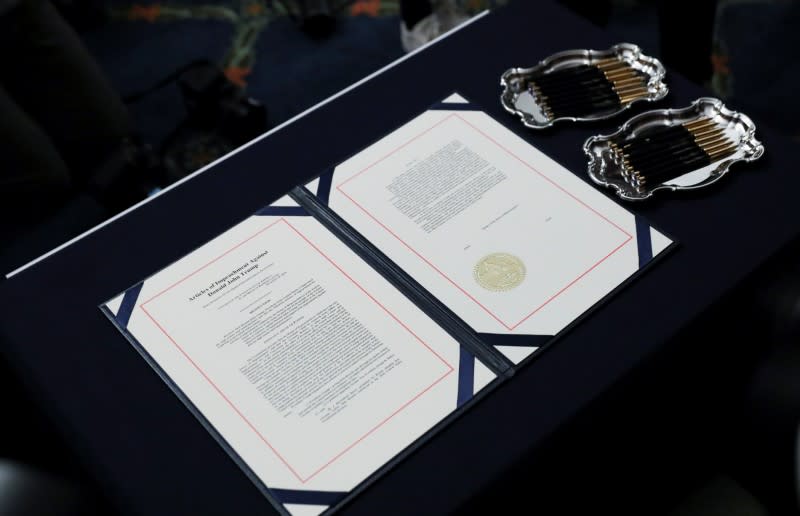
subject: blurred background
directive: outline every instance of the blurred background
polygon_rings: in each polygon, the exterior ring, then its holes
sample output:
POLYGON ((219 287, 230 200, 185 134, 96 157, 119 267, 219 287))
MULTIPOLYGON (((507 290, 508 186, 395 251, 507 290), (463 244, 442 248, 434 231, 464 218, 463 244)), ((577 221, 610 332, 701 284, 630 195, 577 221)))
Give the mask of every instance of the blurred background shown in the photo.
MULTIPOLYGON (((51 172, 33 177, 0 176, 0 187, 10 193, 0 209, 0 268, 9 270, 194 171, 360 79, 484 9, 501 7, 512 0, 189 0, 138 3, 125 0, 0 0, 0 58, 7 63, 0 72, 0 110, 6 123, 0 127, 0 141, 6 141, 1 166, 7 169, 46 169, 51 172)), ((645 51, 732 104, 796 139, 800 133, 793 121, 799 108, 792 94, 800 68, 794 28, 800 17, 798 2, 774 0, 705 0, 688 3, 650 0, 564 0, 560 3, 596 24, 640 45, 645 51)))
MULTIPOLYGON (((0 239, 0 265, 4 274, 211 162, 487 8, 496 9, 516 0, 446 0, 415 2, 384 0, 170 0, 165 2, 113 0, 0 0, 0 239)), ((673 464, 662 475, 674 480, 674 489, 652 491, 633 485, 649 503, 648 514, 792 515, 797 510, 796 449, 800 362, 794 347, 796 308, 800 290, 793 265, 781 264, 782 275, 752 288, 738 309, 767 321, 773 345, 756 362, 737 369, 738 395, 719 406, 721 420, 737 427, 736 433, 716 440, 712 434, 697 448, 679 440, 664 449, 700 454, 695 465, 682 469, 673 464), (727 461, 730 440, 746 437, 759 443, 727 461)), ((800 135, 796 122, 800 108, 794 94, 800 73, 798 35, 800 2, 781 0, 732 0, 681 2, 634 0, 592 1, 562 0, 563 6, 635 44, 744 112, 798 141, 800 135)), ((17 423, 0 427, 0 514, 81 514, 106 512, 101 489, 90 482, 4 365, 0 364, 0 398, 17 423)), ((587 436, 583 462, 617 460, 598 451, 597 439, 636 437, 593 422, 590 430, 578 426, 571 431, 587 436)), ((567 465, 554 477, 570 483, 575 462, 551 459, 567 465)))

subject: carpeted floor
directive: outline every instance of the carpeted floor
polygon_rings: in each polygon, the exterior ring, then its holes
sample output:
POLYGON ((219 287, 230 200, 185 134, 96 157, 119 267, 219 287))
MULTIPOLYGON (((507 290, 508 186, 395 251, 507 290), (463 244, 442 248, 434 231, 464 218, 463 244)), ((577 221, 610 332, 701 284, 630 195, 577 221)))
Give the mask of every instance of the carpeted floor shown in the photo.
MULTIPOLYGON (((279 2, 267 0, 237 0, 217 1, 186 0, 173 2, 145 4, 118 2, 111 7, 110 21, 82 34, 85 41, 122 96, 145 89, 192 60, 207 58, 219 63, 230 80, 244 87, 248 95, 264 103, 268 110, 269 125, 276 125, 401 56, 399 6, 397 1, 359 0, 339 11, 336 30, 328 37, 316 41, 301 31, 279 2)), ((147 142, 157 146, 185 115, 180 94, 175 84, 151 94, 130 106, 138 130, 147 142)), ((507 0, 469 0, 461 3, 469 13, 505 4, 507 0)))
MULTIPOLYGON (((340 10, 335 32, 327 38, 315 40, 303 33, 287 14, 285 2, 274 0, 171 0, 165 3, 116 1, 104 5, 108 21, 82 34, 87 44, 122 96, 147 88, 189 62, 203 58, 218 62, 229 79, 245 88, 247 94, 267 105, 270 125, 276 125, 402 55, 399 34, 398 0, 354 0, 340 10)), ((720 0, 718 8, 715 55, 710 57, 715 66, 714 91, 737 107, 794 136, 794 120, 800 111, 794 95, 796 59, 780 59, 796 52, 790 40, 796 39, 790 22, 800 14, 797 4, 770 0, 720 0), (764 85, 763 75, 770 75, 775 79, 764 85)), ((178 88, 172 84, 130 106, 138 131, 146 142, 158 147, 185 116, 178 88)), ((659 52, 654 8, 646 2, 616 0, 608 28, 657 56, 659 52)), ((470 14, 506 4, 509 0, 461 0, 457 1, 470 14)), ((198 165, 215 158, 216 150, 199 150, 198 165)))

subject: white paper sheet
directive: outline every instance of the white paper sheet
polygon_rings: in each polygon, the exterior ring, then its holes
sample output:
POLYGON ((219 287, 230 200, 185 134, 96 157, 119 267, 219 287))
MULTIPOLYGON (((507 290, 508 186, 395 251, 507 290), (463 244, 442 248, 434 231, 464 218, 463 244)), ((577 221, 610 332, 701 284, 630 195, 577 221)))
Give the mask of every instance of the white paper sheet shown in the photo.
MULTIPOLYGON (((335 168, 329 202, 331 208, 478 332, 500 334, 555 335, 640 268, 636 217, 479 110, 467 110, 451 99, 437 109, 429 110, 335 168)), ((666 248, 672 241, 647 225, 648 239, 653 257, 666 248)))
MULTIPOLYGON (((348 492, 457 408, 461 351, 458 343, 320 224, 309 216, 253 216, 143 282, 125 329, 264 484, 273 490, 348 492)), ((494 374, 482 367, 468 378, 470 394, 494 380, 494 374)), ((106 304, 116 315, 125 303, 122 295, 106 304)))

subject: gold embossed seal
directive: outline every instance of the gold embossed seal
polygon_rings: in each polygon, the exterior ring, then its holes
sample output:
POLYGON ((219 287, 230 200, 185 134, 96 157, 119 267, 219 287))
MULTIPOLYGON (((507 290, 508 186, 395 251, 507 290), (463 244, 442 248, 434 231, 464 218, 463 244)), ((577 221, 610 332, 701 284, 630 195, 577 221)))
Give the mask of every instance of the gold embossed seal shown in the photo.
POLYGON ((476 281, 481 287, 494 292, 501 292, 510 290, 520 285, 525 280, 526 269, 524 263, 516 256, 506 253, 494 253, 484 257, 479 260, 474 269, 474 277, 476 281))

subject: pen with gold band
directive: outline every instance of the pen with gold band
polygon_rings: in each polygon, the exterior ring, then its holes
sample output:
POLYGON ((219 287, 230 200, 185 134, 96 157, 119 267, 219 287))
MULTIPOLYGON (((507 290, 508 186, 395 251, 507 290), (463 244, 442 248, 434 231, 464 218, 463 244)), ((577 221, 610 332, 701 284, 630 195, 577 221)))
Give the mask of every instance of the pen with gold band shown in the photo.
POLYGON ((612 143, 611 147, 622 165, 624 174, 629 182, 638 186, 668 181, 729 156, 737 150, 737 143, 726 134, 725 129, 708 118, 700 118, 690 122, 656 129, 628 141, 621 145, 612 143))
POLYGON ((530 87, 539 100, 546 115, 551 118, 590 115, 594 112, 618 109, 622 105, 648 94, 647 83, 642 74, 623 61, 611 57, 593 64, 584 64, 556 70, 531 79, 530 87))

